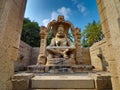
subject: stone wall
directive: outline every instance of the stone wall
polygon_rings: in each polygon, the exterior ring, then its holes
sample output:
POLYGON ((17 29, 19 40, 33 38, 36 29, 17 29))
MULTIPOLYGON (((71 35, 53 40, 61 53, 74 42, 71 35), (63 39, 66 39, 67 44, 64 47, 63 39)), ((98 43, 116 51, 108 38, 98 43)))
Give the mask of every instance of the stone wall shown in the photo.
POLYGON ((109 67, 111 75, 112 84, 113 88, 113 90, 120 90, 120 0, 97 0, 98 7, 100 15, 102 27, 102 29, 106 39, 106 42, 107 52, 110 52, 108 53, 107 54, 109 67))
MULTIPOLYGON (((0 90, 12 90, 12 85, 11 80, 13 77, 14 72, 13 67, 14 66, 13 63, 17 58, 17 54, 20 40, 22 24, 23 23, 23 19, 26 3, 27 0, 0 0, 0 51, 2 51, 0 54, 0 90)), ((97 0, 97 2, 101 19, 102 26, 103 32, 105 36, 107 45, 106 45, 108 53, 109 52, 107 56, 108 58, 111 76, 112 80, 113 90, 120 90, 120 50, 120 10, 120 0, 97 0)))
POLYGON ((95 68, 95 70, 100 70, 107 71, 108 65, 108 59, 107 54, 110 52, 107 52, 107 44, 105 39, 101 40, 101 41, 94 44, 90 47, 90 53, 91 59, 91 63, 95 68))
POLYGON ((14 64, 14 70, 16 71, 25 70, 26 68, 30 63, 32 56, 32 47, 24 42, 22 41, 20 41, 19 52, 18 58, 17 59, 14 64))
POLYGON ((39 49, 41 48, 37 47, 32 47, 26 43, 22 41, 20 41, 20 45, 18 51, 19 49, 18 57, 16 61, 14 63, 14 70, 17 71, 22 71, 27 69, 25 68, 29 65, 35 65, 37 62, 37 58, 39 54, 39 49))
POLYGON ((29 65, 35 65, 37 62, 37 58, 39 54, 39 49, 41 48, 37 47, 32 47, 26 43, 22 41, 20 41, 20 45, 18 51, 19 49, 18 57, 16 61, 14 63, 14 69, 15 71, 19 71, 26 70, 26 67, 29 65))
POLYGON ((32 50, 32 56, 31 54, 32 57, 30 63, 32 65, 33 65, 37 64, 37 60, 39 53, 40 48, 38 47, 33 47, 32 50))
MULTIPOLYGON (((81 58, 84 62, 84 64, 90 65, 91 63, 90 57, 90 53, 89 48, 81 48, 82 52, 82 57, 81 58)), ((30 63, 32 65, 37 63, 37 56, 38 58, 40 48, 38 47, 33 47, 32 50, 32 56, 31 54, 32 57, 30 63)))
MULTIPOLYGON (((14 64, 14 70, 17 71, 25 70, 28 65, 35 65, 37 63, 37 59, 39 54, 40 48, 38 47, 32 47, 24 42, 22 41, 21 40, 19 50, 19 54, 17 59, 14 64)), ((89 48, 81 48, 82 57, 81 58, 84 62, 82 63, 89 65, 91 64, 90 55, 90 53, 89 48)))
POLYGON ((26 0, 0 0, 0 90, 12 90, 12 83, 11 81, 13 77, 14 73, 14 60, 18 59, 17 58, 19 45, 20 39, 22 28, 23 19, 25 10, 26 2, 26 0))
POLYGON ((82 53, 81 51, 82 56, 81 59, 82 59, 84 64, 89 65, 91 64, 90 53, 90 52, 89 48, 81 48, 82 53))

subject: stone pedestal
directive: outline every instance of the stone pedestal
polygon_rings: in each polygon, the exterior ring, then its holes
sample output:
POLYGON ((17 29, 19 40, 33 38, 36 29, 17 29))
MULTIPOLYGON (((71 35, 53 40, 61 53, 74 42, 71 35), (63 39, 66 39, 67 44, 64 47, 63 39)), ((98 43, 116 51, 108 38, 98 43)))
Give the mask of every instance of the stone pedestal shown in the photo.
POLYGON ((55 65, 60 66, 68 66, 69 65, 70 67, 71 63, 71 59, 58 58, 51 58, 53 59, 48 59, 46 66, 57 66, 55 65))
POLYGON ((72 76, 68 75, 70 76, 35 76, 33 79, 32 77, 31 84, 32 87, 30 88, 35 89, 70 89, 68 90, 73 89, 86 89, 84 90, 89 89, 87 90, 91 89, 95 89, 95 86, 94 79, 91 78, 87 76, 72 76))
POLYGON ((29 83, 30 79, 35 75, 31 73, 20 73, 22 74, 18 74, 14 75, 14 77, 12 81, 13 89, 11 90, 29 90, 30 81, 29 83))

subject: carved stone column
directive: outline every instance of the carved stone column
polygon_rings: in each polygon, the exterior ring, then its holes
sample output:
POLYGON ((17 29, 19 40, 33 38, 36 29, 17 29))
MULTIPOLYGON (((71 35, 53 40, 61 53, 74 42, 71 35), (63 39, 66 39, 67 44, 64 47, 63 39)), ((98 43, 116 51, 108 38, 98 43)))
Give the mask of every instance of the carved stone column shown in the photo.
POLYGON ((80 28, 76 28, 75 31, 75 36, 76 48, 76 63, 79 64, 83 64, 82 55, 81 48, 81 44, 80 40, 81 36, 81 32, 80 28))
POLYGON ((43 26, 41 26, 40 31, 40 35, 41 41, 40 50, 38 58, 38 63, 36 64, 45 64, 46 58, 46 49, 47 35, 47 31, 46 33, 47 29, 47 28, 43 26))
POLYGON ((103 32, 105 36, 105 38, 107 42, 107 52, 109 67, 111 75, 112 84, 113 88, 113 90, 120 90, 120 0, 96 0, 97 2, 100 15, 102 27, 103 32))

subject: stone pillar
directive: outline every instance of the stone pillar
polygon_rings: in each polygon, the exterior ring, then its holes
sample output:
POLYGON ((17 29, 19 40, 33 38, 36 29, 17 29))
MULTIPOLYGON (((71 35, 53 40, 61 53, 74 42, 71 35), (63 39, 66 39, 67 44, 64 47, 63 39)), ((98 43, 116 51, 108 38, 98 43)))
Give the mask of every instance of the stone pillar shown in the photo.
POLYGON ((38 57, 37 65, 42 65, 40 64, 44 65, 46 61, 46 49, 47 35, 47 31, 46 33, 47 29, 45 26, 41 26, 40 29, 40 36, 41 40, 40 47, 40 51, 38 57))
POLYGON ((81 37, 81 32, 80 28, 75 28, 75 38, 76 46, 75 44, 76 48, 76 61, 78 65, 80 64, 84 64, 82 57, 82 52, 80 39, 81 37))
POLYGON ((113 90, 120 90, 120 0, 97 0, 98 7, 101 19, 102 26, 103 32, 105 36, 107 42, 108 54, 107 56, 109 57, 108 60, 109 58, 108 64, 109 62, 109 70, 110 68, 112 82, 113 90))
POLYGON ((14 71, 14 60, 18 59, 17 58, 17 56, 19 45, 20 39, 22 28, 23 18, 26 4, 26 0, 0 0, 0 90, 12 90, 12 82, 11 82, 13 77, 14 71))

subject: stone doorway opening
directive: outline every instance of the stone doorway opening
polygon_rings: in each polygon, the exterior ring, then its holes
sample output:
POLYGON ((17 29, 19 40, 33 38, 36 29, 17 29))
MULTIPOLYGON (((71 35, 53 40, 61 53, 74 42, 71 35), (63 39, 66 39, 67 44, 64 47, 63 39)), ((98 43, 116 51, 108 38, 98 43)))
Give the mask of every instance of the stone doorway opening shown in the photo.
MULTIPOLYGON (((17 58, 17 54, 19 46, 20 40, 21 31, 23 20, 24 13, 26 4, 26 0, 16 0, 18 1, 12 0, 1 0, 0 3, 0 30, 1 28, 0 35, 0 51, 2 51, 2 53, 0 53, 0 60, 1 64, 0 71, 1 69, 0 76, 0 89, 3 90, 12 90, 12 83, 11 83, 14 73, 14 67, 13 63, 17 58)), ((120 43, 118 43, 120 39, 119 37, 120 35, 120 31, 119 33, 120 28, 120 24, 119 20, 120 16, 120 10, 119 5, 120 7, 120 1, 118 0, 109 0, 109 2, 107 1, 101 0, 97 0, 99 10, 101 18, 102 25, 103 31, 106 37, 108 47, 107 48, 108 52, 109 52, 108 56, 110 68, 110 70, 112 77, 112 81, 113 89, 115 90, 119 90, 120 88, 119 86, 120 82, 119 82, 120 80, 119 75, 120 77, 119 68, 119 56, 120 48, 119 50, 120 43), (111 10, 109 9, 110 7, 111 9, 111 10), (113 52, 115 53, 110 53, 113 52)))

